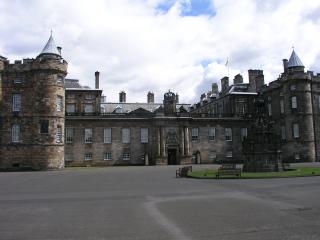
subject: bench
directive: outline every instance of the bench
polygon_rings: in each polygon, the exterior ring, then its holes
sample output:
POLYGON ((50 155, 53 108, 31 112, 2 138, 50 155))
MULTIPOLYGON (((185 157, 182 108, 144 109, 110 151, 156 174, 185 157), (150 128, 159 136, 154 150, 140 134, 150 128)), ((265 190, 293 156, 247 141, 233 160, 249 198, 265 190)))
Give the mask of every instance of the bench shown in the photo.
POLYGON ((187 177, 187 175, 189 171, 192 172, 192 166, 185 166, 187 167, 178 168, 180 169, 176 170, 176 178, 181 177, 187 177))
POLYGON ((216 174, 216 178, 220 178, 220 176, 237 176, 239 179, 241 176, 241 168, 237 168, 235 164, 223 164, 218 170, 216 174))

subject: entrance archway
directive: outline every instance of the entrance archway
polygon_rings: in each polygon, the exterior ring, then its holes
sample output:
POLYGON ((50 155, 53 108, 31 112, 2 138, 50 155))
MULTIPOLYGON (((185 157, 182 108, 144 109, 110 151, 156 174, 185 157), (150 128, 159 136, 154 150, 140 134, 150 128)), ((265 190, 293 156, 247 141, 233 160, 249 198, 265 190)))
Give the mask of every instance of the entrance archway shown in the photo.
POLYGON ((168 155, 167 153, 168 159, 168 165, 177 165, 179 164, 178 157, 178 153, 176 148, 168 148, 168 155))

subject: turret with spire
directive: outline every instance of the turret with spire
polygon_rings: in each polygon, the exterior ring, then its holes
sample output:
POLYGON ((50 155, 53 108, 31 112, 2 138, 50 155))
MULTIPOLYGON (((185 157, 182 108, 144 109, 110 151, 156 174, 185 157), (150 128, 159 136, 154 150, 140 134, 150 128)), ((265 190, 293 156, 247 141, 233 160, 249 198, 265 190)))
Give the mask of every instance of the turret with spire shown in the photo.
POLYGON ((286 67, 289 73, 290 72, 304 72, 304 66, 302 62, 298 56, 293 48, 291 55, 288 62, 286 63, 286 67))
POLYGON ((46 44, 41 52, 38 56, 37 58, 56 58, 60 59, 61 58, 61 54, 54 41, 52 32, 52 30, 49 38, 46 44))

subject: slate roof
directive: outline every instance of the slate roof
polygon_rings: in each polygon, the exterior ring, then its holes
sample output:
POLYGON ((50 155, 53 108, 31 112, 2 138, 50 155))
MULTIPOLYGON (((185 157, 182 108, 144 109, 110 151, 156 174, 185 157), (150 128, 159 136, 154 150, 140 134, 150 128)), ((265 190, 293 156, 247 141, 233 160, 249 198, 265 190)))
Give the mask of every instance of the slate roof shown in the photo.
POLYGON ((40 55, 43 54, 51 54, 60 55, 58 51, 54 40, 52 36, 52 32, 48 41, 40 54, 40 55))
MULTIPOLYGON (((87 86, 83 86, 79 84, 79 80, 77 79, 65 79, 65 88, 68 90, 92 90, 91 88, 87 86)), ((94 90, 96 90, 95 88, 94 90)))
POLYGON ((298 56, 295 52, 294 50, 293 50, 288 63, 288 68, 293 67, 304 67, 303 63, 302 62, 298 56))
MULTIPOLYGON (((111 113, 115 111, 115 109, 120 107, 122 109, 122 113, 128 113, 134 111, 138 109, 144 109, 150 112, 154 112, 155 111, 162 106, 162 103, 101 103, 101 107, 103 108, 105 113, 111 113)), ((190 104, 177 104, 176 106, 178 113, 182 105, 184 108, 184 109, 188 111, 190 104)))

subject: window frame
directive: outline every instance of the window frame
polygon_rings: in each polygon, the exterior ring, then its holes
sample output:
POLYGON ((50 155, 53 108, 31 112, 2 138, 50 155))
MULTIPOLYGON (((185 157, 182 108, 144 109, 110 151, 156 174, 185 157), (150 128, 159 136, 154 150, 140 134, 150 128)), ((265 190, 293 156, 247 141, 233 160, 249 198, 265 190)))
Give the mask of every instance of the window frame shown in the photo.
POLYGON ((12 111, 15 112, 21 112, 22 106, 22 94, 20 93, 13 93, 12 96, 12 111))
POLYGON ((141 143, 148 143, 149 141, 149 129, 147 128, 140 128, 140 139, 141 143))
POLYGON ((66 127, 65 130, 65 142, 68 143, 73 143, 74 137, 74 128, 70 127, 66 127))
POLYGON ((106 152, 105 151, 103 160, 106 161, 112 161, 112 152, 106 152))
POLYGON ((56 142, 57 143, 63 143, 62 134, 63 136, 63 131, 61 126, 57 126, 56 131, 56 136, 55 134, 56 142))
POLYGON ((129 128, 122 128, 121 131, 122 143, 125 144, 130 144, 131 142, 131 129, 129 128), (126 139, 127 138, 129 139, 126 139))
POLYGON ((93 154, 90 152, 86 152, 84 155, 84 161, 92 161, 93 157, 93 154))
POLYGON ((104 135, 103 139, 104 138, 103 140, 105 144, 111 144, 112 142, 112 128, 110 127, 106 128, 104 128, 103 131, 104 135))
POLYGON ((232 128, 225 128, 225 141, 227 141, 231 142, 233 138, 232 135, 232 128))
POLYGON ((11 142, 14 143, 20 143, 21 141, 21 125, 19 124, 12 124, 11 129, 11 142))
POLYGON ((200 137, 199 136, 199 128, 197 127, 193 128, 191 130, 191 138, 192 142, 194 142, 199 141, 200 137))
POLYGON ((293 133, 292 134, 293 138, 298 139, 296 138, 300 138, 300 128, 299 123, 293 123, 292 125, 292 129, 293 133))
POLYGON ((291 99, 291 109, 297 110, 296 109, 298 108, 297 97, 298 96, 292 96, 291 99))
POLYGON ((40 127, 39 132, 41 134, 49 134, 49 120, 40 120, 39 125, 40 123, 40 127), (41 130, 46 129, 43 127, 47 127, 46 128, 47 131, 43 131, 41 130), (46 124, 46 126, 43 125, 46 124))
POLYGON ((63 111, 63 97, 59 95, 57 95, 56 102, 56 111, 59 112, 63 111))
POLYGON ((124 152, 122 155, 122 160, 125 161, 130 161, 131 159, 131 153, 129 152, 124 152))
POLYGON ((93 129, 91 128, 85 128, 84 131, 84 140, 86 141, 83 141, 87 144, 91 144, 93 141, 93 129))

